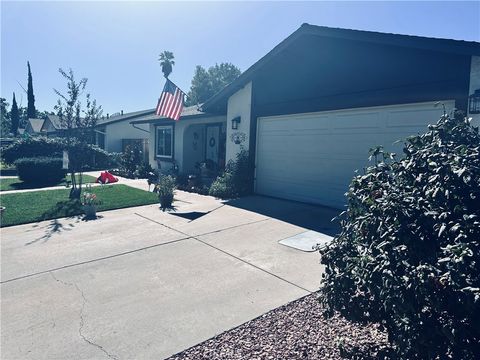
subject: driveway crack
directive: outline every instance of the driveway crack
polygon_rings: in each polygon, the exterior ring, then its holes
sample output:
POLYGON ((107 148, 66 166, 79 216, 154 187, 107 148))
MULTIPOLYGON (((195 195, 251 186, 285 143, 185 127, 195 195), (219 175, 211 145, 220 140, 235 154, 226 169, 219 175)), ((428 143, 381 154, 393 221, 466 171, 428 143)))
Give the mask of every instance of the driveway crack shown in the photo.
POLYGON ((106 355, 109 359, 119 360, 118 357, 110 353, 102 346, 96 343, 89 339, 83 334, 83 330, 85 323, 85 309, 87 302, 84 292, 80 289, 76 283, 69 283, 57 278, 51 271, 50 274, 54 280, 66 286, 74 287, 79 294, 81 295, 82 299, 82 306, 79 312, 79 319, 80 317, 78 333, 81 339, 90 345, 96 347, 106 355))

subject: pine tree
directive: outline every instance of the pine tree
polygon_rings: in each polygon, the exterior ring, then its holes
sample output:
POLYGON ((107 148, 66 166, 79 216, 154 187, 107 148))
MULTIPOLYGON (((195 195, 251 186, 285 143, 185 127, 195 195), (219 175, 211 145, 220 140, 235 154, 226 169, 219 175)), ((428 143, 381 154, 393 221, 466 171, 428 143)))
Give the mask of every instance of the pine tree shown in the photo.
POLYGON ((13 98, 11 112, 10 116, 11 122, 11 133, 15 136, 17 135, 18 131, 19 123, 20 121, 19 112, 15 96, 15 93, 13 93, 13 98))
POLYGON ((31 71, 30 65, 28 61, 27 60, 28 74, 28 81, 27 94, 28 100, 27 115, 27 119, 30 118, 36 118, 36 114, 35 105, 34 106, 35 99, 33 91, 33 87, 31 71))

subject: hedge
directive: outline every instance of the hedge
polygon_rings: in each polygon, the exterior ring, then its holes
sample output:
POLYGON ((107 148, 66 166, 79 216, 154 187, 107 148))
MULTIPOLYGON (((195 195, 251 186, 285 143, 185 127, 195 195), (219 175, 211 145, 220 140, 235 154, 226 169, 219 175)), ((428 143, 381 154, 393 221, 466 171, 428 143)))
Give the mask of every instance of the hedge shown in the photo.
POLYGON ((62 157, 63 151, 69 148, 69 158, 76 171, 82 170, 101 169, 106 169, 113 165, 114 161, 110 154, 94 145, 88 144, 73 140, 68 148, 66 139, 62 138, 30 137, 31 138, 21 139, 16 141, 12 144, 2 149, 2 158, 5 163, 12 164, 17 160, 22 158, 41 157, 62 157))
POLYGON ((19 178, 26 183, 43 184, 56 184, 64 178, 66 174, 66 170, 62 169, 62 158, 40 157, 34 157, 32 158, 23 158, 16 161, 15 164, 17 168, 19 178))

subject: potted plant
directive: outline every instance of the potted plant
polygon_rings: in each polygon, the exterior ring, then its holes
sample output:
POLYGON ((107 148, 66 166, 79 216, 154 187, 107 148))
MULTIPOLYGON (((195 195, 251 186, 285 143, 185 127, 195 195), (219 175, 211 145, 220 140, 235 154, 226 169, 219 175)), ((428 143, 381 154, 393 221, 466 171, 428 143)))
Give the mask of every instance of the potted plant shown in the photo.
POLYGON ((174 192, 176 185, 175 178, 170 175, 162 176, 158 184, 156 184, 154 191, 158 193, 159 200, 161 209, 163 210, 167 209, 172 208, 172 205, 174 197, 174 192))
POLYGON ((96 194, 91 192, 91 186, 87 186, 81 197, 83 208, 85 214, 85 218, 88 219, 96 219, 96 207, 99 203, 96 194))

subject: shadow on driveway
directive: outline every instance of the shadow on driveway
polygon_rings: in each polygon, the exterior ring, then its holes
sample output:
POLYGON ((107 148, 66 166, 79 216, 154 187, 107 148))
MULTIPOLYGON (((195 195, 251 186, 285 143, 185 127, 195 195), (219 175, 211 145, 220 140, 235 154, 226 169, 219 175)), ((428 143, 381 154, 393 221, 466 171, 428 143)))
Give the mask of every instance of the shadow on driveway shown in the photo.
POLYGON ((308 204, 264 196, 254 195, 228 201, 224 204, 258 213, 276 219, 311 230, 316 231, 331 236, 337 235, 340 231, 340 225, 338 220, 332 221, 332 219, 340 214, 342 210, 327 207, 308 204))

